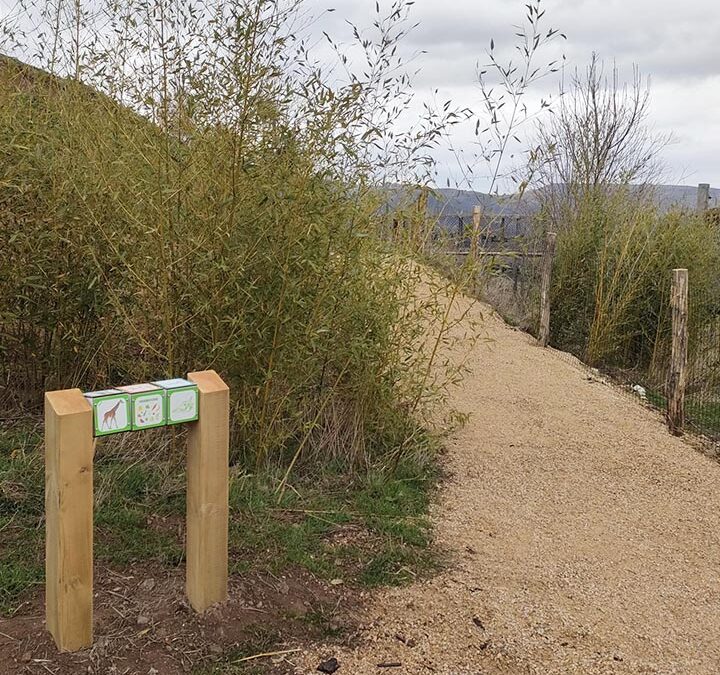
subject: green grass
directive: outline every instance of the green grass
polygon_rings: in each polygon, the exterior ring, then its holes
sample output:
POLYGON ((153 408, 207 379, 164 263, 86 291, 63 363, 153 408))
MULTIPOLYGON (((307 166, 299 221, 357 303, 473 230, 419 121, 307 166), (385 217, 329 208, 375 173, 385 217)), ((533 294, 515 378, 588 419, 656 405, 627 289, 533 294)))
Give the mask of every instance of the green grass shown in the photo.
MULTIPOLYGON (((379 470, 353 476, 338 468, 326 467, 322 474, 298 474, 277 503, 278 474, 247 475, 234 466, 230 488, 230 573, 261 572, 276 574, 298 567, 324 580, 342 579, 345 584, 368 587, 403 584, 438 568, 439 560, 434 548, 427 513, 433 488, 438 477, 433 463, 406 460, 392 476, 379 470)), ((184 555, 182 537, 185 509, 184 455, 168 449, 156 455, 147 453, 139 459, 112 451, 113 445, 102 445, 95 462, 95 559, 120 567, 151 560, 172 567, 183 563, 184 555)), ((11 614, 26 593, 43 582, 44 554, 44 469, 39 425, 30 429, 0 430, 0 589, 0 615, 11 614)))
POLYGON ((95 555, 118 565, 128 565, 139 560, 156 560, 169 565, 178 565, 183 559, 184 555, 176 528, 174 532, 171 524, 184 518, 184 501, 180 485, 167 487, 164 479, 167 465, 138 463, 127 466, 126 462, 114 459, 97 465, 95 483, 105 486, 104 496, 97 505, 95 513, 96 542, 95 555))
MULTIPOLYGON (((685 401, 685 417, 687 426, 701 434, 712 437, 720 437, 720 401, 699 401, 694 399, 692 394, 687 394, 685 401)), ((667 398, 657 391, 648 388, 646 391, 647 401, 659 409, 664 411, 667 407, 667 398)))
POLYGON ((33 428, 21 429, 15 428, 0 434, 0 552, 0 615, 13 611, 18 597, 28 589, 42 582, 44 552, 42 522, 44 503, 43 489, 44 485, 43 469, 36 450, 39 440, 38 430, 33 428))
POLYGON ((696 402, 690 398, 686 400, 685 410, 687 423, 701 433, 709 436, 716 437, 720 434, 720 402, 696 402))
POLYGON ((273 488, 274 482, 265 477, 243 477, 233 480, 230 499, 233 513, 230 541, 236 572, 246 571, 248 564, 276 574, 291 566, 299 566, 324 579, 340 578, 366 586, 403 584, 411 580, 417 573, 433 569, 438 564, 431 548, 430 525, 426 515, 434 476, 418 465, 406 464, 393 477, 382 473, 373 473, 360 477, 348 477, 339 472, 328 471, 322 476, 305 476, 294 485, 295 491, 286 491, 279 505, 273 488))

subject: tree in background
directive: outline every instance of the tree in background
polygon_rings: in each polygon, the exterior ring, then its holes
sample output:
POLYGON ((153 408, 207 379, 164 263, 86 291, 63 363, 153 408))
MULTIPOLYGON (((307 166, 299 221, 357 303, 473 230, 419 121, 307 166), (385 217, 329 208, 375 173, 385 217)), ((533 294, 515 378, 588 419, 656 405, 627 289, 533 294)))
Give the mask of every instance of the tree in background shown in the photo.
MULTIPOLYGON (((659 213, 653 201, 653 186, 662 174, 661 151, 671 138, 654 132, 648 123, 650 107, 649 83, 635 67, 630 83, 622 81, 615 65, 609 72, 595 54, 585 72, 576 71, 553 114, 538 128, 536 182, 541 211, 540 229, 557 231, 558 237, 553 279, 551 338, 555 345, 573 352, 592 365, 640 371, 653 370, 661 381, 669 344, 668 292, 672 267, 689 267, 694 289, 701 294, 713 287, 720 253, 715 233, 703 221, 690 215, 659 213)), ((708 312, 697 304, 693 319, 700 326, 708 312)))
POLYGON ((577 71, 571 76, 569 89, 563 90, 553 114, 538 124, 536 185, 550 225, 558 229, 566 218, 565 208, 573 209, 592 194, 606 194, 613 189, 633 185, 637 197, 650 194, 648 189, 659 177, 663 170, 660 154, 671 138, 655 132, 649 127, 650 97, 649 79, 643 78, 638 68, 634 66, 631 82, 623 82, 614 64, 607 74, 605 64, 594 54, 584 72, 577 71))

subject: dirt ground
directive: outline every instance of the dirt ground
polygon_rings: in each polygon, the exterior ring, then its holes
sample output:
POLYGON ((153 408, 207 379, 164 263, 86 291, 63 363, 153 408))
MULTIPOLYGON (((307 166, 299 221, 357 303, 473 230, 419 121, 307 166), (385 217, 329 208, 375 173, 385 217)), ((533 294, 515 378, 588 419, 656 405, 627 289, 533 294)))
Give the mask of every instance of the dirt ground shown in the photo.
POLYGON ((292 660, 298 674, 313 673, 321 659, 334 656, 340 664, 339 674, 391 673, 464 675, 490 673, 719 673, 720 661, 720 465, 684 441, 668 435, 660 416, 623 392, 598 380, 569 356, 537 347, 529 336, 509 328, 481 306, 489 340, 478 343, 471 355, 472 373, 455 395, 454 405, 473 416, 451 442, 447 459, 450 473, 434 515, 439 545, 451 552, 452 562, 444 573, 408 588, 378 592, 360 616, 360 639, 352 646, 321 645, 292 660))
MULTIPOLYGON (((338 607, 352 607, 354 594, 346 589, 334 587, 300 571, 280 577, 250 574, 231 576, 228 601, 200 615, 189 609, 184 597, 184 568, 169 569, 160 565, 134 565, 131 571, 118 571, 96 564, 95 577, 94 643, 92 648, 75 653, 58 653, 44 623, 44 597, 33 593, 12 618, 0 619, 0 673, 4 675, 38 674, 69 675, 85 674, 120 675, 171 675, 182 673, 238 672, 232 668, 245 663, 239 660, 266 651, 286 651, 285 643, 294 643, 328 633, 328 625, 337 633, 347 633, 340 617, 336 617, 338 607)), ((292 666, 281 655, 273 660, 259 659, 266 673, 287 673, 292 666)))

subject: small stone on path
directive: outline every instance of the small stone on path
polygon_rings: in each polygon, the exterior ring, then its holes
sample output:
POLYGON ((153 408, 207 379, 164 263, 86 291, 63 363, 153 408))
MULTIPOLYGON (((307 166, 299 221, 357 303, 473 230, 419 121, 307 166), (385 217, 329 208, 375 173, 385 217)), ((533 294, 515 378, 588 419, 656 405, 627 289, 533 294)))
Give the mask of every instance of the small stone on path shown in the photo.
POLYGON ((340 666, 336 658, 333 657, 319 664, 317 671, 324 673, 330 674, 334 673, 340 669, 340 666))

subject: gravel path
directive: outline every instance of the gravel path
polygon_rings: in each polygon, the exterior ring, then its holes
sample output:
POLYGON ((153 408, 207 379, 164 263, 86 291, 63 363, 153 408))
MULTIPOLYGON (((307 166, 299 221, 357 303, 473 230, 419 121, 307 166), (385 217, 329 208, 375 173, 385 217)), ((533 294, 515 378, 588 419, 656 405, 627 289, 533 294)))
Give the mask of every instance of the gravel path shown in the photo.
POLYGON ((449 476, 434 514, 438 543, 451 552, 452 563, 445 573, 411 587, 375 593, 365 611, 359 646, 351 650, 319 649, 301 659, 297 673, 313 673, 321 657, 335 654, 342 666, 338 674, 390 673, 455 675, 492 673, 720 673, 720 465, 666 431, 660 417, 624 393, 593 378, 567 355, 537 347, 527 335, 510 329, 484 308, 488 341, 478 343, 471 356, 472 373, 454 396, 454 405, 473 417, 449 444, 449 476), (381 664, 400 663, 399 668, 377 668, 381 664))

